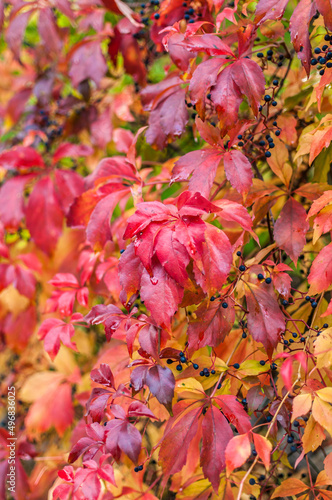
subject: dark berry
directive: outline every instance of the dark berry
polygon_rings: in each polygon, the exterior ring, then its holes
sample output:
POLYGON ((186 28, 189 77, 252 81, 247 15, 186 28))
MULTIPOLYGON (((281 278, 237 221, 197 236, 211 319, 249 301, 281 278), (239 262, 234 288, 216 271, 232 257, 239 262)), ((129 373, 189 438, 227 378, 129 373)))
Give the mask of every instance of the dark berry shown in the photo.
MULTIPOLYGON (((255 450, 253 450, 252 453, 253 456, 257 456, 257 451, 255 450)), ((249 483, 251 484, 255 484, 255 480, 254 479, 254 483, 249 483)), ((251 478, 249 482, 253 480, 251 478)))
POLYGON ((257 55, 257 57, 262 58, 264 57, 264 54, 262 52, 258 52, 257 55))
POLYGON ((294 341, 295 340, 291 339, 290 338, 289 343, 294 343, 294 341))
POLYGON ((305 342, 305 338, 303 337, 300 338, 301 342, 305 342))
POLYGON ((274 79, 272 83, 273 83, 274 86, 277 86, 279 82, 278 81, 277 79, 274 79))
POLYGON ((271 158, 271 152, 270 151, 266 151, 265 153, 265 157, 269 158, 270 156, 271 158))
POLYGON ((159 13, 155 13, 154 16, 154 17, 157 21, 160 17, 160 14, 159 13))
POLYGON ((277 122, 275 120, 273 123, 273 126, 277 126, 277 122))
POLYGON ((121 249, 120 252, 120 254, 123 254, 125 250, 126 249, 121 249))
POLYGON ((314 298, 310 298, 310 301, 311 303, 315 301, 315 299, 314 298))
POLYGON ((247 404, 247 400, 245 397, 242 401, 242 402, 245 406, 247 404))
POLYGON ((295 332, 293 332, 292 335, 294 338, 297 338, 297 333, 295 332))
POLYGON ((266 363, 264 360, 261 360, 260 363, 260 365, 264 366, 266 363))
POLYGON ((332 62, 328 61, 330 62, 327 62, 326 66, 328 67, 326 68, 331 68, 332 66, 332 62))
POLYGON ((310 301, 310 296, 306 296, 305 299, 306 301, 310 301))
POLYGON ((223 302, 222 305, 222 307, 226 309, 227 307, 228 309, 228 303, 227 302, 223 302))
POLYGON ((220 382, 217 387, 217 389, 220 389, 222 384, 220 383, 222 382, 220 382))
POLYGON ((204 371, 200 371, 200 376, 204 376, 204 371))
POLYGON ((295 452, 297 450, 297 446, 296 445, 292 445, 290 449, 291 449, 292 452, 295 452))
POLYGON ((293 424, 296 428, 297 427, 301 424, 296 420, 293 422, 293 424))
POLYGON ((317 302, 315 301, 311 303, 312 308, 316 308, 317 306, 317 302))
POLYGON ((172 359, 167 359, 166 363, 167 361, 167 364, 171 365, 169 364, 172 364, 174 361, 172 359))
POLYGON ((144 10, 141 10, 140 13, 140 15, 144 15, 144 10))
POLYGON ((288 345, 289 341, 288 343, 288 340, 284 340, 284 345, 288 345))
POLYGON ((134 469, 134 473, 135 471, 136 473, 140 471, 138 470, 140 470, 138 466, 137 465, 134 469))
POLYGON ((324 68, 323 70, 322 68, 319 72, 320 75, 323 76, 325 72, 324 68))
POLYGON ((268 139, 266 140, 270 143, 273 142, 273 138, 269 135, 265 137, 268 139))
POLYGON ((323 326, 323 328, 328 328, 328 324, 326 322, 323 326))
POLYGON ((208 93, 207 95, 207 99, 209 99, 210 101, 211 97, 211 93, 208 93))
POLYGON ((322 50, 325 51, 328 49, 328 44, 327 46, 326 44, 322 46, 322 50))
POLYGON ((282 62, 280 62, 282 61, 278 62, 277 66, 280 67, 282 66, 282 62))
POLYGON ((269 277, 265 279, 265 283, 270 284, 272 281, 273 280, 269 277))
POLYGON ((317 46, 314 50, 314 53, 317 54, 321 53, 321 49, 318 47, 317 46))
POLYGON ((185 355, 183 351, 182 350, 179 354, 179 356, 184 356, 185 355))
POLYGON ((270 61, 272 60, 272 56, 267 56, 267 60, 270 61))
POLYGON ((282 302, 283 307, 284 306, 287 306, 288 305, 288 301, 284 299, 282 302))
POLYGON ((210 372, 206 372, 205 375, 205 377, 209 377, 210 376, 210 372))
POLYGON ((287 442, 289 443, 293 443, 294 439, 295 438, 291 435, 287 437, 287 442))
POLYGON ((242 252, 241 251, 237 251, 237 256, 241 256, 242 254, 242 252))
POLYGON ((260 140, 262 141, 259 141, 259 145, 262 146, 264 146, 266 144, 264 140, 260 140))
POLYGON ((182 371, 182 365, 178 364, 176 367, 177 372, 178 371, 182 371))
POLYGON ((263 280, 264 279, 264 275, 261 273, 260 272, 257 276, 259 280, 263 280))
POLYGON ((320 64, 324 65, 326 62, 326 58, 322 57, 320 57, 319 60, 320 64))
POLYGON ((313 58, 312 60, 311 58, 311 65, 315 66, 318 62, 317 59, 313 58))
POLYGON ((180 359, 181 363, 185 363, 186 361, 186 357, 185 356, 181 356, 180 359))
POLYGON ((276 145, 272 142, 270 142, 269 145, 269 149, 273 149, 275 146, 276 145))
POLYGON ((271 104, 273 105, 271 106, 275 106, 273 107, 277 106, 277 101, 273 100, 271 104))
POLYGON ((268 57, 269 56, 272 56, 273 54, 273 50, 269 49, 267 52, 268 57))
POLYGON ((194 19, 190 19, 192 20, 189 20, 190 25, 191 24, 195 22, 194 19))
POLYGON ((327 33, 324 37, 325 42, 326 41, 329 41, 330 39, 330 37, 327 33))
POLYGON ((205 367, 203 370, 204 374, 209 373, 209 369, 205 367))
POLYGON ((190 15, 189 14, 185 14, 184 17, 185 20, 189 20, 190 19, 190 15))
POLYGON ((239 136, 238 134, 238 139, 241 140, 243 136, 240 134, 239 136))
POLYGON ((264 481, 265 479, 265 475, 260 475, 259 480, 260 481, 264 481))
POLYGON ((240 271, 243 272, 244 272, 246 268, 245 265, 240 265, 239 268, 240 271))
POLYGON ((258 109, 260 110, 258 111, 262 111, 263 108, 261 104, 258 109))
POLYGON ((211 369, 211 374, 214 375, 216 373, 214 369, 212 371, 211 369))
POLYGON ((277 130, 275 133, 276 136, 280 136, 280 132, 281 134, 280 130, 277 130))
POLYGON ((264 98, 265 101, 267 102, 271 101, 271 96, 269 95, 265 95, 264 98))
POLYGON ((276 363, 272 363, 271 368, 273 371, 277 370, 277 368, 278 368, 276 363))
POLYGON ((235 363, 234 365, 233 363, 233 367, 236 369, 239 369, 240 366, 239 363, 235 363))
POLYGON ((242 334, 242 338, 244 339, 247 338, 247 335, 244 331, 242 334))
POLYGON ((249 480, 249 484, 251 485, 255 485, 256 484, 256 480, 254 478, 250 478, 249 480))
POLYGON ((194 362, 193 367, 196 371, 199 367, 199 365, 195 363, 194 362))
POLYGON ((210 301, 214 301, 215 299, 215 297, 213 295, 210 299, 210 301))
POLYGON ((266 421, 269 422, 273 421, 272 420, 272 416, 270 415, 269 415, 266 417, 266 421))
POLYGON ((238 144, 238 146, 242 147, 244 144, 241 140, 238 144))

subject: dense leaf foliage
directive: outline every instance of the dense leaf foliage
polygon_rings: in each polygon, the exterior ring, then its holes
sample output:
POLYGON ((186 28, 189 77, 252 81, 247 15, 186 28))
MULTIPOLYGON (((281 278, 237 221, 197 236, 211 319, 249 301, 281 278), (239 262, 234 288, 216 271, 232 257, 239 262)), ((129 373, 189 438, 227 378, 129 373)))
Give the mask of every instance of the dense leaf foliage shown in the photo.
POLYGON ((239 500, 295 497, 303 500, 332 498, 332 242, 332 6, 329 0, 234 0, 151 0, 143 3, 122 0, 52 1, 10 1, 0 4, 1 41, 0 166, 0 364, 1 368, 0 499, 106 500, 119 499, 239 500), (10 387, 16 394, 15 430, 8 424, 6 395, 10 387), (9 489, 10 455, 8 438, 15 436, 15 488, 9 489))

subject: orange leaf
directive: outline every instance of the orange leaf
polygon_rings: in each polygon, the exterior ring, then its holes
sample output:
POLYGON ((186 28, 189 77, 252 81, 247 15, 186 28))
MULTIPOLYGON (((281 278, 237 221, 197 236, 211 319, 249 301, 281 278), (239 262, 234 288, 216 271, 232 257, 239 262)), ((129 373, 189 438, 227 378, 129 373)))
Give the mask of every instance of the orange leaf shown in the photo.
POLYGON ((272 445, 269 440, 265 437, 255 433, 253 433, 253 437, 256 451, 258 455, 262 460, 266 469, 269 469, 270 463, 270 456, 272 449, 272 445))
POLYGON ((295 397, 293 401, 293 412, 291 421, 293 422, 294 420, 300 416, 305 415, 310 410, 312 402, 312 399, 311 394, 307 393, 309 394, 301 394, 295 397))
POLYGON ((226 458, 226 465, 228 472, 232 472, 236 468, 241 466, 244 464, 251 454, 251 449, 249 437, 248 433, 233 437, 228 444, 226 448, 225 454, 226 458))
POLYGON ((291 479, 287 479, 279 486, 278 486, 271 497, 271 499, 281 497, 287 497, 295 495, 303 492, 310 488, 304 483, 298 479, 294 478, 289 478, 291 479))

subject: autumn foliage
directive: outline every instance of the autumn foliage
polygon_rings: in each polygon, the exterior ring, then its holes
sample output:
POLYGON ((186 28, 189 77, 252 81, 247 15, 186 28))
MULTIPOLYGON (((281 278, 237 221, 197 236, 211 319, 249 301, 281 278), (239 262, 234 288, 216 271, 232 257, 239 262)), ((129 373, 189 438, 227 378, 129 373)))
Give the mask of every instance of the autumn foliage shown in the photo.
POLYGON ((1 2, 0 115, 0 369, 1 375, 0 500, 155 500, 237 500, 287 498, 331 500, 332 496, 332 6, 329 0, 234 0, 154 0, 143 2, 116 0, 34 0, 1 2), (7 476, 9 468, 7 393, 11 386, 16 394, 15 492, 8 491, 7 476))

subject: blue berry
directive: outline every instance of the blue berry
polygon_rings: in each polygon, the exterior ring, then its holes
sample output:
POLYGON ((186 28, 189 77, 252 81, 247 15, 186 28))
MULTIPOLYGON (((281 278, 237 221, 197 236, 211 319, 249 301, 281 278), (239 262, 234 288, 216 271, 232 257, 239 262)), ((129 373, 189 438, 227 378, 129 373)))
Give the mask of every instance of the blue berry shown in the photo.
POLYGON ((200 371, 200 376, 204 376, 204 371, 200 371))
POLYGON ((243 136, 240 134, 236 137, 240 140, 241 140, 243 136))
POLYGON ((306 301, 310 301, 310 296, 306 296, 305 299, 306 301))
POLYGON ((210 301, 214 301, 215 299, 215 297, 213 295, 210 299, 210 301))
POLYGON ((274 79, 272 83, 273 83, 274 86, 277 86, 279 82, 278 81, 277 79, 274 79))
POLYGON ((271 368, 273 371, 277 370, 277 368, 278 368, 276 363, 272 363, 271 368))
POLYGON ((274 121, 273 124, 273 126, 277 126, 277 121, 274 121))
POLYGON ((259 145, 262 146, 264 146, 266 144, 264 140, 260 140, 262 141, 259 141, 259 145))
POLYGON ((189 20, 190 19, 190 15, 189 14, 185 14, 184 17, 185 20, 189 20))
POLYGON ((283 307, 284 306, 287 306, 288 305, 288 301, 284 299, 282 302, 283 307))
POLYGON ((179 364, 176 366, 176 370, 178 371, 182 371, 182 366, 183 365, 179 364))
POLYGON ((271 149, 275 147, 275 144, 272 142, 270 142, 269 145, 269 149, 271 149))
POLYGON ((269 422, 273 421, 272 420, 272 416, 270 415, 269 415, 266 417, 266 421, 269 422))
POLYGON ((316 308, 317 306, 317 302, 315 301, 314 300, 311 304, 312 308, 316 308))
POLYGON ((257 57, 262 58, 264 57, 264 54, 262 52, 258 52, 257 55, 257 57))
POLYGON ((180 359, 181 363, 185 363, 186 361, 186 357, 185 356, 181 356, 180 359))
POLYGON ((123 254, 125 250, 126 249, 121 249, 120 252, 120 254, 123 254))
POLYGON ((241 140, 238 144, 238 146, 242 147, 244 144, 241 140))
POLYGON ((271 96, 269 95, 265 95, 264 98, 265 101, 267 102, 271 101, 271 96))
POLYGON ((242 334, 242 338, 244 339, 247 338, 247 335, 244 331, 242 334))
POLYGON ((295 452, 297 450, 297 446, 296 445, 292 445, 290 449, 291 449, 292 452, 295 452))
POLYGON ((211 369, 211 374, 214 375, 216 373, 214 369, 212 371, 211 369))
POLYGON ((217 387, 217 389, 220 389, 222 384, 220 383, 222 382, 220 382, 217 387))
POLYGON ((159 13, 155 13, 154 16, 154 17, 157 21, 160 17, 160 14, 159 13))
POLYGON ((295 332, 293 332, 292 335, 294 338, 297 338, 297 333, 295 332))
MULTIPOLYGON (((257 456, 257 451, 255 450, 253 450, 252 453, 253 456, 257 456)), ((255 480, 251 479, 249 481, 250 484, 254 485, 252 484, 255 484, 255 480), (254 481, 254 483, 251 483, 250 482, 250 481, 254 481)))
POLYGON ((264 275, 261 273, 260 272, 257 276, 259 280, 263 280, 264 279, 264 275))
POLYGON ((243 272, 244 272, 246 268, 245 265, 240 265, 239 268, 240 271, 243 272))
POLYGON ((167 359, 166 363, 167 361, 167 364, 172 364, 174 361, 170 359, 167 359))
POLYGON ((305 342, 305 338, 303 337, 300 338, 301 342, 305 342))
POLYGON ((288 345, 289 341, 288 343, 288 340, 284 340, 284 345, 288 345))
POLYGON ((323 326, 323 328, 328 328, 328 324, 326 322, 323 326))
POLYGON ((140 470, 138 466, 137 465, 134 469, 134 473, 135 471, 136 473, 140 471, 138 470, 140 470))
POLYGON ((272 281, 273 280, 269 277, 265 279, 265 283, 268 284, 270 284, 272 281))
POLYGON ((323 70, 322 68, 319 72, 320 75, 323 76, 325 72, 324 68, 323 70))
MULTIPOLYGON (((254 478, 250 478, 249 480, 249 484, 251 485, 255 485, 256 484, 256 480, 254 478)), ((253 453, 254 455, 254 452, 253 453)), ((256 453, 257 455, 257 452, 256 453)))
POLYGON ((318 47, 314 49, 314 53, 317 54, 321 53, 321 49, 318 47))
POLYGON ((199 365, 195 363, 194 362, 193 367, 196 371, 199 367, 199 365))
POLYGON ((239 369, 240 366, 239 363, 235 363, 234 365, 233 363, 233 367, 236 369, 239 369))
POLYGON ((318 63, 317 59, 313 58, 312 60, 311 58, 311 65, 313 65, 313 66, 317 64, 318 63))
POLYGON ((290 434, 287 438, 287 442, 289 443, 293 443, 294 439, 295 438, 291 435, 290 434))
POLYGON ((273 142, 273 140, 271 136, 266 136, 267 140, 269 143, 273 142))
POLYGON ((273 100, 271 104, 273 105, 271 106, 275 106, 273 107, 277 106, 277 101, 273 100))
POLYGON ((275 133, 276 136, 280 136, 280 132, 281 134, 280 130, 277 130, 275 133))
POLYGON ((228 305, 227 302, 223 302, 222 305, 222 307, 226 309, 227 307, 228 309, 228 305))
POLYGON ((300 424, 296 419, 293 424, 295 427, 299 427, 300 424))
POLYGON ((265 157, 269 158, 270 156, 271 158, 271 152, 270 151, 266 151, 265 153, 265 157))
POLYGON ((264 366, 266 363, 264 360, 261 360, 260 363, 260 365, 264 366))

